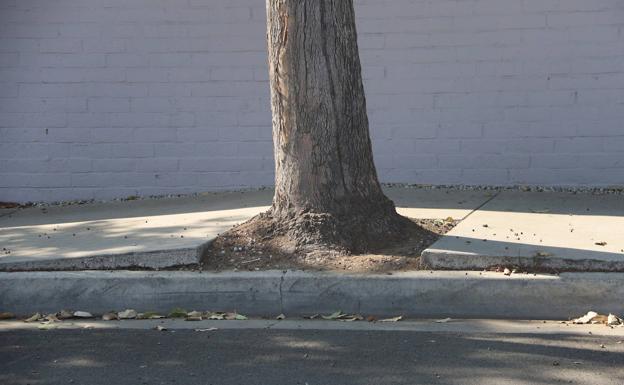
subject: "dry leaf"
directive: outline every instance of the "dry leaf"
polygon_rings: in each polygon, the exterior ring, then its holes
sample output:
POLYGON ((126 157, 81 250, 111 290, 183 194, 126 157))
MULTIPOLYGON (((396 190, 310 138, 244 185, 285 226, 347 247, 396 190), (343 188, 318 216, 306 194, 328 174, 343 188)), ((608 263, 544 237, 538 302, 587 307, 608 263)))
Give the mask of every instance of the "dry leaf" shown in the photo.
POLYGON ((403 320, 403 316, 397 316, 397 317, 385 319, 380 320, 377 322, 397 322, 403 320))
POLYGON ((618 325, 623 324, 622 319, 612 314, 609 314, 607 320, 607 325, 610 326, 614 326, 618 325))
POLYGON ((123 311, 118 313, 119 320, 120 319, 136 319, 138 314, 134 309, 127 309, 123 311))
POLYGON ((159 325, 158 324, 155 328, 155 330, 162 331, 167 331, 167 328, 163 326, 159 325))
POLYGON ((212 328, 195 329, 194 330, 194 331, 199 332, 207 332, 219 330, 219 329, 215 327, 210 327, 212 328))
POLYGON ((183 309, 179 308, 175 308, 169 313, 169 317, 172 318, 185 318, 187 315, 187 311, 183 309))
POLYGON ((74 317, 74 315, 72 311, 66 310, 62 310, 56 314, 59 319, 70 319, 74 317))
POLYGON ((75 311, 73 314, 74 317, 81 318, 93 318, 93 316, 91 313, 83 311, 75 311))
POLYGON ((593 319, 599 315, 599 314, 593 311, 590 311, 585 315, 579 318, 572 320, 572 323, 577 324, 586 324, 590 323, 593 319))
POLYGON ((197 311, 192 311, 188 313, 187 312, 186 321, 201 321, 202 319, 202 313, 197 311))
POLYGON ((0 320, 7 320, 15 318, 15 315, 13 313, 7 312, 1 312, 0 315, 0 320))
POLYGON ((505 274, 503 275, 510 276, 512 274, 511 270, 507 268, 505 268, 503 272, 505 274))
POLYGON ((107 321, 117 320, 119 319, 116 313, 114 312, 109 312, 102 315, 102 320, 107 321))
POLYGON ((286 317, 283 313, 279 315, 276 318, 276 320, 282 320, 286 319, 286 317))
POLYGON ((43 316, 39 313, 35 313, 35 314, 28 318, 24 320, 24 322, 29 322, 27 323, 39 321, 42 317, 43 316))
POLYGON ((56 314, 49 314, 44 317, 44 320, 50 323, 59 322, 61 321, 56 317, 56 314))
POLYGON ((323 319, 328 320, 336 320, 347 316, 348 315, 343 313, 339 310, 327 316, 322 316, 323 319))
POLYGON ((437 320, 434 322, 439 323, 447 323, 453 320, 450 318, 446 318, 444 319, 437 320))

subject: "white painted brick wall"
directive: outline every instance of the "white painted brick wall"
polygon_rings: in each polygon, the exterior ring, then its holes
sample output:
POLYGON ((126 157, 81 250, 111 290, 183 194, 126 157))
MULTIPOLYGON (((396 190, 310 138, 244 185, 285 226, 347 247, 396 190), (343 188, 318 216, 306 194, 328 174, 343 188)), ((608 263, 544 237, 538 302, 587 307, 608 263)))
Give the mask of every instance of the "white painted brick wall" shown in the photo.
MULTIPOLYGON (((273 170, 265 42, 264 0, 0 0, 0 200, 32 201, 191 192, 272 184, 273 170)), ((376 161, 383 181, 443 184, 479 184, 624 185, 624 0, 356 0, 360 45, 376 161)))

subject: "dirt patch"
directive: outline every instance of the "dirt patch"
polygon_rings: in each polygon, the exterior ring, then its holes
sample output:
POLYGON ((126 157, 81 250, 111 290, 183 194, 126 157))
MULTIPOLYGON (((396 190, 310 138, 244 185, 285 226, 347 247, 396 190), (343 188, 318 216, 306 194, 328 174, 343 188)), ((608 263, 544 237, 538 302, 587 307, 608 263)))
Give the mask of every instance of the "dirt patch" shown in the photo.
POLYGON ((235 270, 244 271, 293 269, 315 271, 343 271, 362 273, 388 273, 395 271, 420 270, 420 256, 423 251, 436 241, 439 237, 452 229, 459 221, 432 219, 411 219, 418 226, 410 226, 409 234, 404 241, 363 254, 348 254, 332 251, 323 251, 302 253, 292 252, 284 252, 290 241, 284 237, 272 237, 267 235, 265 239, 253 229, 249 229, 243 224, 218 237, 205 252, 200 266, 202 270, 213 271, 235 270))

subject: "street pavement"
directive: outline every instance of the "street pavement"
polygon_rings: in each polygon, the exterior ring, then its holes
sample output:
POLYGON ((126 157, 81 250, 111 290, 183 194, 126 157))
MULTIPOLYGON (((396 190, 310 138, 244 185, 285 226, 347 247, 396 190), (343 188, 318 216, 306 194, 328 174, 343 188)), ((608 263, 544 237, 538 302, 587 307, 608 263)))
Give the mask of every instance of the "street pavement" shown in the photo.
POLYGON ((377 324, 362 322, 311 321, 279 323, 275 321, 233 321, 217 323, 167 321, 168 331, 153 330, 154 322, 127 321, 112 323, 94 322, 85 328, 85 323, 70 324, 66 329, 38 330, 36 325, 13 322, 0 324, 0 384, 111 384, 120 385, 151 384, 272 384, 326 385, 331 384, 424 384, 482 385, 563 384, 618 385, 624 384, 624 330, 595 325, 587 326, 564 325, 553 323, 502 321, 466 321, 377 324), (217 330, 210 330, 209 325, 218 325, 217 330), (194 327, 208 330, 195 332, 194 327))

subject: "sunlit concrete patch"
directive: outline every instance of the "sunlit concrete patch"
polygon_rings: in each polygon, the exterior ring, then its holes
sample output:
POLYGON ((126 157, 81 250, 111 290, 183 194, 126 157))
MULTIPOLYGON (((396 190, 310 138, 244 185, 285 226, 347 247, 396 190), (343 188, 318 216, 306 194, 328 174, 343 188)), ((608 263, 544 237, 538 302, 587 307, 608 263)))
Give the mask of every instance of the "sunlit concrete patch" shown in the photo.
MULTIPOLYGON (((197 263, 203 247, 219 234, 269 208, 273 193, 271 189, 257 191, 208 193, 195 196, 160 199, 147 199, 78 205, 38 207, 19 210, 0 217, 0 270, 34 270, 113 269, 130 267, 155 269, 197 263)), ((401 214, 415 218, 463 218, 489 198, 486 192, 480 192, 394 187, 386 189, 388 196, 395 201, 401 214)))
POLYGON ((0 258, 0 270, 110 269, 127 267, 160 268, 197 263, 203 247, 221 232, 267 209, 271 191, 255 191, 212 194, 191 197, 141 200, 26 209, 0 219, 0 245, 4 248, 0 258))
POLYGON ((523 268, 583 271, 624 271, 624 195, 607 195, 523 192, 503 192, 467 218, 423 253, 423 261, 433 269, 481 269, 496 265, 518 266, 523 268))

